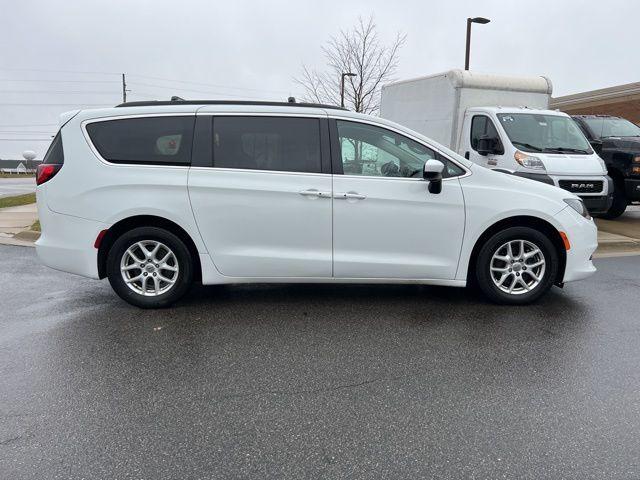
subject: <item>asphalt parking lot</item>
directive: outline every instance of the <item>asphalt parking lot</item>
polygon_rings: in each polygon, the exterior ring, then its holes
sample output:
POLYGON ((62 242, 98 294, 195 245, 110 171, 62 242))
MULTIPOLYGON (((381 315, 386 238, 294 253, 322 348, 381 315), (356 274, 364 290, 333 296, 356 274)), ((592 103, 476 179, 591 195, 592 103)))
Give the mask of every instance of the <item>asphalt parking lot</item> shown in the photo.
POLYGON ((198 287, 174 309, 142 312, 119 301, 106 282, 92 281, 41 267, 32 248, 0 246, 0 477, 8 479, 57 478, 181 479, 202 478, 640 478, 640 321, 638 305, 640 286, 640 257, 597 259, 598 275, 554 291, 539 304, 522 308, 498 307, 465 290, 414 286, 258 286, 198 287))

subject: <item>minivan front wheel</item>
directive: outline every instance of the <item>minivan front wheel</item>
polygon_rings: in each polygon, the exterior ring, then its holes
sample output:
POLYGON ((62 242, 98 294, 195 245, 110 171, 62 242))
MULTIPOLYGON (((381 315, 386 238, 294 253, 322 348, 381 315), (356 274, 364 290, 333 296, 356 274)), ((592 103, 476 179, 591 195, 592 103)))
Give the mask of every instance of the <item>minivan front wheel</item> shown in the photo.
POLYGON ((107 259, 107 271, 110 284, 116 293, 130 304, 143 308, 159 308, 168 306, 184 295, 191 285, 193 278, 193 262, 189 250, 181 239, 169 231, 154 227, 141 227, 126 232, 114 242, 107 259))
POLYGON ((551 240, 544 234, 528 227, 511 227, 495 234, 484 244, 477 258, 476 275, 479 287, 494 302, 506 304, 525 304, 535 301, 550 289, 556 277, 558 268, 558 254, 551 240))

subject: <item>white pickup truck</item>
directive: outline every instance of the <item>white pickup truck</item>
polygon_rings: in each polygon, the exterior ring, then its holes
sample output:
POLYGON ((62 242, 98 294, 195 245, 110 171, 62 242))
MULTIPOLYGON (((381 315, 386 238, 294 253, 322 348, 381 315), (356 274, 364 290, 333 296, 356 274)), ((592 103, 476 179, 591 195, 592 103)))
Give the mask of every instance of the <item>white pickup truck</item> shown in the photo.
POLYGON ((458 70, 452 70, 445 73, 387 84, 382 89, 381 116, 410 128, 448 147, 477 164, 493 169, 554 185, 580 196, 591 213, 598 215, 606 212, 611 205, 613 188, 611 179, 607 175, 607 168, 579 128, 567 114, 547 109, 552 90, 551 81, 544 77, 511 77, 479 74, 458 70))

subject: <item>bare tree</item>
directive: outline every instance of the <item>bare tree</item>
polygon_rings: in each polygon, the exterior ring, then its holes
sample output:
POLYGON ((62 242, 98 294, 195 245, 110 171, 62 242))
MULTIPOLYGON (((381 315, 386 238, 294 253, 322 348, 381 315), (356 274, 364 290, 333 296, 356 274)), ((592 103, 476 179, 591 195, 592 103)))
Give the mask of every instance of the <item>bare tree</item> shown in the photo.
POLYGON ((380 42, 373 16, 366 21, 360 18, 355 26, 349 31, 341 31, 339 35, 332 37, 323 49, 327 64, 327 69, 320 71, 304 66, 302 76, 294 80, 305 89, 304 101, 340 105, 341 73, 353 73, 357 76, 345 78, 345 105, 357 112, 376 114, 379 108, 381 86, 393 79, 398 63, 397 55, 407 36, 398 33, 393 43, 387 46, 380 42))

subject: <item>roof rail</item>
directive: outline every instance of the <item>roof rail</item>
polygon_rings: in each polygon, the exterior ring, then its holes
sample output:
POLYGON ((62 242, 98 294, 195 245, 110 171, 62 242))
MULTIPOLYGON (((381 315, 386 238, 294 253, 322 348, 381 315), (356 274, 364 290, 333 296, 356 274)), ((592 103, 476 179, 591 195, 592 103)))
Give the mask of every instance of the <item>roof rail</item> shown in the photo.
POLYGON ((253 101, 219 100, 178 100, 164 101, 156 100, 154 101, 138 101, 121 103, 115 107, 132 107, 155 106, 180 105, 246 105, 269 106, 298 107, 311 107, 328 109, 347 110, 344 108, 333 105, 311 103, 285 102, 253 101))

